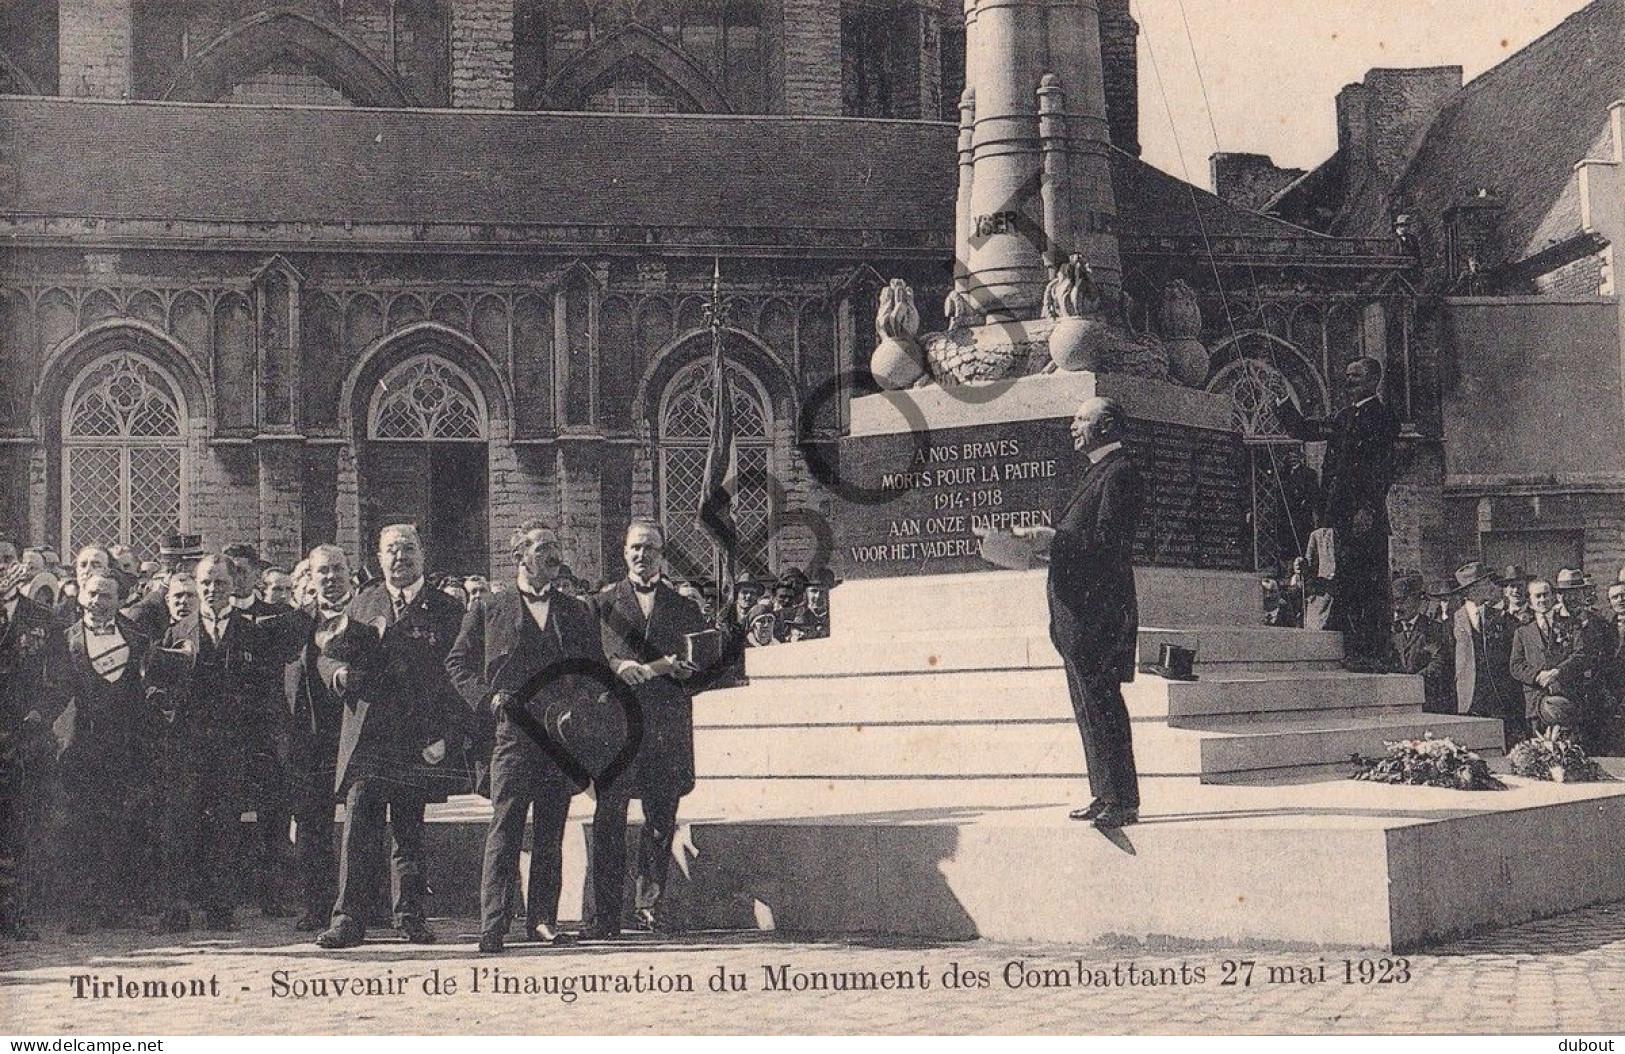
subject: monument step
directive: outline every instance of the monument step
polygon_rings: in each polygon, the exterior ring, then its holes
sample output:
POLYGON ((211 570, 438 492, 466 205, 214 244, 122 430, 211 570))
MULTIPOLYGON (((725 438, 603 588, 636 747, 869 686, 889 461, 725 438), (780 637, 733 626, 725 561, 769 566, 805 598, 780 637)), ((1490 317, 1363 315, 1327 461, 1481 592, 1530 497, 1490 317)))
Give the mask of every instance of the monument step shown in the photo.
MULTIPOLYGON (((1018 722, 705 726, 695 728, 696 765, 712 778, 846 778, 1001 777, 1016 779, 1077 776, 1085 772, 1077 728, 1069 716, 1018 722)), ((1133 732, 1137 767, 1144 778, 1198 778, 1210 782, 1239 774, 1318 766, 1348 765, 1351 755, 1381 756, 1387 741, 1447 735, 1470 749, 1499 754, 1502 743, 1501 723, 1489 719, 1401 712, 1250 720, 1228 724, 1213 723, 1199 729, 1172 728, 1156 722, 1136 723, 1133 732)))
MULTIPOLYGON (((1053 667, 967 670, 797 678, 754 678, 749 686, 700 694, 695 701, 696 723, 705 726, 777 726, 891 723, 987 723, 1040 719, 1072 720, 1064 671, 1053 667)), ((1184 727, 1215 717, 1403 709, 1420 712, 1423 696, 1420 678, 1394 675, 1360 675, 1320 670, 1259 670, 1240 668, 1205 674, 1195 682, 1172 681, 1142 673, 1124 687, 1125 700, 1134 721, 1160 720, 1184 727)))
MULTIPOLYGON (((1041 626, 1047 624, 1046 569, 1026 571, 998 571, 846 581, 831 592, 832 623, 838 634, 876 635, 927 622, 935 630, 1041 626)), ((1256 622, 1262 610, 1258 577, 1252 573, 1143 566, 1135 571, 1141 626, 1244 625, 1256 622)))
MULTIPOLYGON (((1019 627, 1002 626, 985 629, 958 628, 938 630, 894 629, 890 632, 855 635, 844 626, 837 637, 752 650, 747 653, 747 671, 752 680, 821 676, 849 676, 861 674, 1060 667, 1062 660, 1050 641, 1047 629, 1042 624, 1019 627)), ((1137 652, 1141 662, 1156 661, 1164 643, 1195 648, 1197 673, 1229 667, 1335 669, 1343 653, 1340 633, 1236 626, 1189 626, 1176 628, 1143 627, 1139 632, 1137 652)))
MULTIPOLYGON (((1336 780, 1290 786, 1200 785, 1194 781, 1148 780, 1142 787, 1141 824, 1108 835, 1065 817, 1088 799, 1080 779, 851 781, 717 780, 704 777, 684 802, 663 913, 679 929, 803 931, 829 938, 881 935, 936 940, 1211 942, 1243 947, 1365 947, 1399 951, 1625 896, 1625 792, 1618 783, 1552 784, 1510 778, 1508 791, 1475 793, 1336 780)), ((484 799, 461 797, 429 808, 426 834, 436 914, 478 915, 479 866, 491 809, 484 799)), ((592 802, 578 795, 566 833, 561 920, 580 920, 592 802)))

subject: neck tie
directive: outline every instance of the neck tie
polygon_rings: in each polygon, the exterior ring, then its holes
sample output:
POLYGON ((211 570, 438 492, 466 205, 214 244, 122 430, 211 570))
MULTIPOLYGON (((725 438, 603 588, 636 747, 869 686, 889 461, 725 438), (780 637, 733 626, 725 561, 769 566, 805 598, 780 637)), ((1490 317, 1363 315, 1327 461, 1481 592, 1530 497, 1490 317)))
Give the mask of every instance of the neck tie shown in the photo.
POLYGON ((643 595, 653 594, 656 590, 658 581, 645 584, 635 579, 632 580, 633 587, 638 594, 643 595))
POLYGON ((407 607, 406 593, 402 592, 397 594, 393 598, 393 609, 394 617, 398 620, 403 616, 407 607))
POLYGON ((5 600, 0 600, 0 639, 4 639, 9 629, 10 618, 6 609, 9 599, 5 600))

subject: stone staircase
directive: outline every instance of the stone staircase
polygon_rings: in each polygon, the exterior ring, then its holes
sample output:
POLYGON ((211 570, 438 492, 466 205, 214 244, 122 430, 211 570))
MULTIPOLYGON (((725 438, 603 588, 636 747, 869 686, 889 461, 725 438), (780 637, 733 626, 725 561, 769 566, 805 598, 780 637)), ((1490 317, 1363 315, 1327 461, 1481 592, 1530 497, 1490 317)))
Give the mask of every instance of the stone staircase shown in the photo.
MULTIPOLYGON (((854 581, 833 593, 832 639, 753 651, 748 655, 749 686, 698 696, 695 707, 697 766, 707 779, 756 783, 799 782, 1075 779, 1083 774, 1083 758, 1058 655, 1048 641, 1043 571, 854 581)), ((1257 584, 1249 574, 1143 569, 1137 575, 1141 607, 1140 655, 1154 659, 1164 642, 1197 648, 1197 682, 1177 682, 1142 673, 1126 689, 1141 777, 1223 783, 1299 781, 1347 776, 1351 754, 1380 755, 1387 740, 1446 735, 1496 761, 1501 756, 1502 732, 1497 720, 1421 713, 1422 684, 1418 677, 1345 673, 1342 668, 1339 634, 1252 625, 1257 584)))

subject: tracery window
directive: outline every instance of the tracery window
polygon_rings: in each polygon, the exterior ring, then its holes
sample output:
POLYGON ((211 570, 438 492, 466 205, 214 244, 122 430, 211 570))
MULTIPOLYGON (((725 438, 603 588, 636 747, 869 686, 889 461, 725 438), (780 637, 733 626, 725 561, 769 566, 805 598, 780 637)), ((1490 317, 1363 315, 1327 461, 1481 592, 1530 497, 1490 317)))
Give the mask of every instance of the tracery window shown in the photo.
POLYGON ((174 381, 146 357, 127 351, 107 356, 90 365, 69 387, 63 415, 63 529, 65 552, 90 543, 129 545, 140 558, 155 556, 161 539, 170 532, 186 528, 184 404, 174 381))
POLYGON ((486 407, 477 387, 468 375, 447 360, 431 354, 420 354, 406 360, 387 372, 374 394, 369 412, 368 435, 370 439, 388 441, 447 441, 480 442, 487 438, 486 407))
MULTIPOLYGON (((668 385, 659 418, 660 512, 667 534, 667 550, 679 569, 711 567, 713 540, 699 522, 705 466, 713 417, 713 397, 709 359, 704 359, 683 368, 668 385)), ((768 529, 770 509, 769 475, 771 434, 766 394, 758 381, 739 366, 727 366, 735 426, 734 454, 737 488, 732 505, 733 518, 740 536, 740 565, 764 570, 773 564, 768 529)))

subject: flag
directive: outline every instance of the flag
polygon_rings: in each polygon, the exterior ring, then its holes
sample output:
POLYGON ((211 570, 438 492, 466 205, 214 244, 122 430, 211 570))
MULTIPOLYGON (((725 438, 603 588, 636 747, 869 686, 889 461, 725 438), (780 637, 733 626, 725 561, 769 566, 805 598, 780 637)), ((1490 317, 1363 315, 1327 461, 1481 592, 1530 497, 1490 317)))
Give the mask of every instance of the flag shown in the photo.
MULTIPOLYGON (((737 486, 734 452, 734 425, 731 389, 725 368, 721 327, 719 318, 712 326, 713 348, 710 374, 712 402, 711 429, 701 488, 699 518, 700 530, 711 537, 717 552, 716 572, 719 591, 725 591, 732 578, 733 561, 738 549, 738 532, 732 516, 732 505, 737 486)), ((718 280, 714 279, 713 299, 719 301, 715 310, 720 310, 718 280)))

